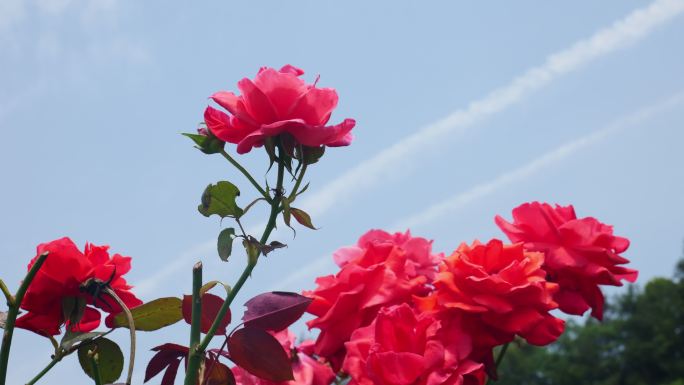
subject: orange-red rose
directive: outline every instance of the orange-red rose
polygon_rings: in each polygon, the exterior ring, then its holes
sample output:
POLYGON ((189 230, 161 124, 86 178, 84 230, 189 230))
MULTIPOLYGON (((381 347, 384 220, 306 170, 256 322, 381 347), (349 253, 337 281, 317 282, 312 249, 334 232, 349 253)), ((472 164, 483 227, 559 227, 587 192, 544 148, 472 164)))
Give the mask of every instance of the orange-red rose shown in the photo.
POLYGON ((634 283, 639 272, 619 265, 630 262, 620 255, 629 247, 629 239, 613 235, 613 227, 602 223, 593 217, 577 218, 573 206, 552 206, 546 203, 533 202, 523 204, 513 210, 513 223, 508 222, 498 215, 495 221, 512 242, 524 242, 526 249, 546 253, 545 262, 543 267, 548 274, 548 280, 559 284, 560 288, 554 297, 562 311, 569 314, 581 315, 591 307, 594 318, 602 319, 604 298, 599 286, 603 285, 622 286, 622 279, 634 283))

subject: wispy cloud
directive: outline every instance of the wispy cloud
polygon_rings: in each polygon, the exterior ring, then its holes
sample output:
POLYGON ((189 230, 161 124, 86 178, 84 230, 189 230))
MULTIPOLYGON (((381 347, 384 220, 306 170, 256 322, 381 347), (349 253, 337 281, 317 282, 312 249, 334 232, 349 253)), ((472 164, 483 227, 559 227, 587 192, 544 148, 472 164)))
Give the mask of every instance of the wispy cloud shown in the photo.
MULTIPOLYGON (((604 127, 589 134, 570 141, 550 151, 522 166, 504 173, 487 182, 475 186, 470 189, 432 205, 415 214, 398 221, 385 229, 403 231, 409 228, 414 229, 434 222, 447 215, 453 216, 454 212, 468 205, 489 195, 500 191, 511 184, 521 182, 537 173, 549 168, 585 149, 599 143, 607 138, 628 128, 636 126, 659 114, 676 107, 681 107, 684 103, 684 90, 674 95, 621 118, 604 127)), ((321 272, 323 268, 330 265, 332 252, 311 261, 305 266, 298 269, 273 285, 273 290, 283 290, 295 283, 321 272)))
MULTIPOLYGON (((564 75, 577 70, 597 59, 623 48, 643 38, 657 28, 672 20, 684 11, 684 0, 656 0, 647 6, 636 10, 609 26, 598 31, 588 38, 576 42, 568 48, 550 55, 546 59, 541 65, 533 67, 507 84, 496 89, 486 96, 469 103, 466 108, 455 111, 446 117, 424 127, 374 156, 361 162, 322 188, 311 191, 301 204, 314 217, 320 217, 335 205, 339 205, 342 200, 348 200, 385 182, 398 176, 393 174, 405 169, 399 166, 406 164, 419 155, 421 150, 436 142, 461 134, 476 123, 505 110, 564 75)), ((155 275, 148 279, 156 280, 155 275)))

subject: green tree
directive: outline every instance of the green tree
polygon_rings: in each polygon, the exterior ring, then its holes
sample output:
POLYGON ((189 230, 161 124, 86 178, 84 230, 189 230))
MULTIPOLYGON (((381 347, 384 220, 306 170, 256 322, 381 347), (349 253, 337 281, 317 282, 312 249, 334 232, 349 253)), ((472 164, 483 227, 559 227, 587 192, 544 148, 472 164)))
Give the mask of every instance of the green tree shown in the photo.
POLYGON ((590 318, 583 324, 571 321, 567 323, 566 331, 556 343, 544 348, 533 347, 517 341, 510 347, 499 370, 500 379, 497 384, 507 385, 684 385, 684 258, 677 265, 673 279, 657 278, 649 281, 642 290, 633 284, 627 292, 611 300, 607 307, 603 323, 590 318))

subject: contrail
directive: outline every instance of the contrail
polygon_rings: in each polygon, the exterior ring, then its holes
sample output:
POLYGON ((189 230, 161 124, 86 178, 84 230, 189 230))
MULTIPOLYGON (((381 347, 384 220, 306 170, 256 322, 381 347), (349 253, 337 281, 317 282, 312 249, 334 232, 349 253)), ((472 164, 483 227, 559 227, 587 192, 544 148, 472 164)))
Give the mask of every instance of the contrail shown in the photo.
POLYGON ((671 20, 684 11, 684 0, 657 0, 644 8, 638 9, 588 38, 577 42, 570 47, 547 57, 543 64, 532 68, 506 85, 495 90, 485 97, 472 102, 464 109, 458 110, 446 117, 422 128, 371 158, 362 162, 304 200, 302 205, 312 216, 317 217, 339 203, 341 199, 349 200, 354 196, 395 176, 389 174, 405 171, 400 165, 406 163, 426 149, 443 140, 462 133, 474 123, 504 110, 560 77, 578 69, 600 57, 607 55, 636 41, 650 33, 657 27, 671 20))
MULTIPOLYGON (((393 225, 386 228, 389 230, 404 231, 408 228, 414 229, 433 222, 443 216, 454 212, 473 202, 498 191, 513 183, 519 182, 573 155, 579 151, 603 141, 608 137, 626 129, 637 125, 669 109, 684 104, 684 90, 666 99, 632 113, 615 121, 603 128, 581 137, 568 142, 550 151, 520 167, 502 174, 488 182, 477 185, 470 189, 431 206, 419 213, 398 221, 393 225)), ((282 290, 294 283, 318 273, 332 261, 332 251, 313 260, 306 266, 286 276, 280 281, 274 284, 271 290, 282 290)))
MULTIPOLYGON (((656 0, 647 6, 636 10, 609 26, 596 32, 590 37, 576 42, 568 48, 548 56, 542 65, 534 67, 502 87, 496 89, 483 98, 473 101, 465 108, 456 111, 444 118, 424 127, 367 160, 361 162, 322 188, 314 191, 299 205, 315 218, 321 216, 341 200, 346 200, 385 181, 396 177, 395 173, 405 168, 397 166, 404 164, 435 143, 462 133, 473 124, 506 109, 562 76, 578 69, 603 56, 610 54, 635 42, 651 33, 655 28, 667 23, 684 11, 684 0, 656 0)), ((138 285, 152 291, 160 281, 177 270, 170 267, 151 276, 138 285)), ((173 262, 173 266, 184 266, 192 259, 186 251, 173 262)), ((204 243, 204 248, 194 247, 197 252, 194 257, 213 251, 213 243, 204 243)))
POLYGON ((684 99, 684 92, 680 92, 672 97, 650 106, 641 109, 636 112, 624 117, 601 129, 566 143, 546 153, 523 166, 500 175, 488 182, 477 185, 470 189, 431 206, 414 215, 395 222, 389 229, 402 229, 419 227, 430 223, 445 215, 461 208, 474 201, 500 190, 510 184, 521 181, 544 169, 549 167, 573 155, 577 152, 595 144, 603 140, 607 137, 625 129, 636 125, 664 111, 682 103, 684 99))

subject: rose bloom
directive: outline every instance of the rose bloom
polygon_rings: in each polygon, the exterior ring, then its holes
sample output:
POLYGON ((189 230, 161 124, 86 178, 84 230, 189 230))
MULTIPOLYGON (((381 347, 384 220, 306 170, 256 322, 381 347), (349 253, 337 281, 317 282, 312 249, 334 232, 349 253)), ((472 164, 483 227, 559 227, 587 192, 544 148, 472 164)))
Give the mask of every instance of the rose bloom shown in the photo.
POLYGON ((309 340, 302 342, 299 346, 295 346, 295 335, 287 329, 278 332, 272 333, 281 344, 292 360, 292 368, 294 376, 294 380, 277 383, 259 378, 236 366, 231 369, 236 379, 236 385, 330 385, 335 377, 331 367, 320 360, 313 357, 313 341, 309 340))
POLYGON ((425 295, 429 290, 427 284, 435 274, 437 265, 443 256, 431 253, 431 242, 421 238, 411 236, 409 232, 392 234, 379 230, 371 230, 359 239, 357 245, 340 249, 335 253, 334 259, 341 267, 337 274, 317 278, 318 287, 313 291, 303 294, 314 299, 307 311, 317 317, 306 324, 311 328, 317 328, 321 330, 315 346, 317 354, 331 360, 334 368, 338 369, 344 354, 344 345, 355 329, 369 325, 373 320, 381 307, 410 301, 413 295, 425 295))
POLYGON ((350 385, 483 385, 485 376, 482 364, 474 362, 468 358, 472 348, 470 336, 455 327, 445 332, 440 323, 429 313, 415 314, 413 309, 407 304, 403 304, 381 309, 373 323, 369 326, 357 329, 346 344, 347 350, 343 368, 351 377, 350 385))
POLYGON ((475 339, 474 343, 485 355, 494 346, 509 342, 518 334, 533 345, 545 345, 557 340, 564 328, 564 322, 548 313, 558 307, 551 296, 558 290, 557 284, 545 281, 546 272, 541 269, 544 259, 543 253, 525 251, 522 244, 505 245, 499 240, 494 239, 486 244, 475 242, 471 245, 463 244, 450 256, 446 258, 434 283, 435 291, 428 297, 422 299, 416 298, 422 310, 443 311, 464 315, 464 322, 475 339))
POLYGON ((253 81, 247 78, 238 81, 239 96, 231 92, 223 91, 215 93, 211 97, 215 102, 228 111, 230 115, 209 106, 204 115, 206 125, 215 136, 226 142, 237 144, 237 152, 241 154, 249 152, 253 147, 261 146, 267 138, 287 133, 297 143, 307 147, 334 146, 348 146, 352 141, 351 131, 355 124, 354 119, 345 119, 342 123, 326 126, 338 101, 337 92, 331 88, 317 88, 315 84, 306 84, 300 77, 304 72, 300 69, 287 64, 279 70, 267 67, 261 68, 253 81))
MULTIPOLYGON (((131 287, 123 277, 131 268, 131 258, 115 254, 110 257, 108 253, 108 246, 98 246, 87 243, 82 253, 71 239, 65 237, 38 246, 37 255, 48 252, 48 256, 30 284, 20 307, 27 312, 17 319, 16 326, 43 335, 56 335, 60 333, 60 327, 69 321, 65 317, 63 308, 65 303, 70 303, 74 313, 83 314, 78 323, 69 325, 72 330, 84 332, 91 331, 99 326, 101 315, 97 308, 114 315, 122 311, 121 307, 113 300, 106 295, 96 299, 81 290, 81 285, 92 278, 106 282, 111 280, 109 285, 130 309, 143 303, 130 292, 131 287)), ((37 256, 28 264, 28 270, 32 267, 38 257, 37 256)))
POLYGON ((560 289, 554 297, 562 311, 569 314, 580 315, 592 308, 591 315, 600 320, 603 314, 604 297, 598 285, 622 286, 622 280, 633 282, 637 279, 638 271, 620 266, 630 261, 619 255, 629 247, 629 239, 613 235, 612 226, 604 224, 592 217, 578 219, 572 206, 552 206, 546 203, 533 202, 523 204, 513 210, 513 223, 508 222, 498 215, 495 220, 497 224, 512 242, 524 242, 526 249, 546 253, 545 262, 543 267, 548 274, 547 279, 560 285, 560 289))

